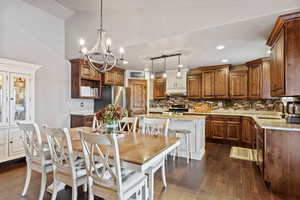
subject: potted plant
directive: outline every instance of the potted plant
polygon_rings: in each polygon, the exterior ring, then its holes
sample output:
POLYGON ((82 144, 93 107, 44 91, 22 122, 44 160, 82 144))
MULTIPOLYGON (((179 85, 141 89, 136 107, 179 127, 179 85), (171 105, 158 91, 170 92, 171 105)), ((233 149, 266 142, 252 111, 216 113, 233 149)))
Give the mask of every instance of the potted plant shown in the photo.
POLYGON ((116 132, 118 125, 118 121, 127 116, 128 116, 128 111, 124 108, 117 104, 109 104, 104 108, 96 112, 96 116, 99 121, 101 122, 102 126, 105 130, 105 132, 109 134, 113 133, 117 133, 116 132))

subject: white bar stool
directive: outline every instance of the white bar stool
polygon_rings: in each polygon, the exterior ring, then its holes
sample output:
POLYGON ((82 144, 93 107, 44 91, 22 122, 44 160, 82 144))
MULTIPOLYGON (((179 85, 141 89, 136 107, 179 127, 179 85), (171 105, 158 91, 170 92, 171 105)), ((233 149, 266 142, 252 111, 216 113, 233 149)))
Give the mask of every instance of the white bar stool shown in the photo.
MULTIPOLYGON (((177 137, 180 134, 185 136, 185 148, 187 156, 187 163, 189 163, 189 161, 191 158, 191 131, 186 129, 169 129, 168 132, 169 134, 174 135, 177 137)), ((178 156, 178 148, 176 148, 176 149, 173 156, 173 160, 174 160, 176 155, 178 156)))

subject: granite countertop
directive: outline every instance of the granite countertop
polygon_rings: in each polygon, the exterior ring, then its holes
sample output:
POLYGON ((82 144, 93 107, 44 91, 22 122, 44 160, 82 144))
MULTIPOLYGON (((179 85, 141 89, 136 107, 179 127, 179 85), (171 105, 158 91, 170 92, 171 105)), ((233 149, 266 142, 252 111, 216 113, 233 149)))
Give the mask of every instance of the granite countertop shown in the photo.
MULTIPOLYGON (((184 116, 189 116, 193 115, 196 116, 217 115, 241 116, 250 117, 255 120, 258 125, 262 128, 267 129, 283 130, 292 131, 300 131, 300 124, 291 124, 287 123, 285 119, 282 119, 280 115, 282 113, 278 112, 268 111, 245 110, 232 110, 220 109, 207 113, 201 113, 189 111, 184 113, 184 116)), ((160 109, 152 109, 158 111, 159 113, 159 110, 165 110, 162 108, 158 108, 160 109)), ((150 112, 152 112, 151 108, 150 112)))
POLYGON ((147 114, 145 115, 139 115, 140 117, 155 118, 163 119, 178 120, 192 120, 205 119, 206 117, 207 116, 195 115, 175 115, 159 114, 147 114))
POLYGON ((282 119, 280 115, 281 114, 280 112, 262 111, 239 111, 233 110, 235 111, 227 110, 224 110, 220 111, 214 111, 210 113, 204 113, 188 112, 184 114, 192 115, 190 114, 199 115, 222 115, 239 116, 252 117, 261 128, 268 129, 282 130, 293 131, 300 131, 300 124, 291 124, 287 123, 285 119, 282 119))

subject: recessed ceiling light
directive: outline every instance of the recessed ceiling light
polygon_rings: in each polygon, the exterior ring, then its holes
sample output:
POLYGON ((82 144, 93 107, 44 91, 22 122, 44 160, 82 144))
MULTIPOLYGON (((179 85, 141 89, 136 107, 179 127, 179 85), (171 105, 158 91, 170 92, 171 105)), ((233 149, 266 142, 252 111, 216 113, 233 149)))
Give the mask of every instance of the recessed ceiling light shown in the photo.
POLYGON ((221 60, 223 63, 227 63, 228 61, 228 59, 223 59, 221 60))
POLYGON ((215 48, 218 50, 221 50, 225 48, 225 46, 223 45, 219 45, 215 48))

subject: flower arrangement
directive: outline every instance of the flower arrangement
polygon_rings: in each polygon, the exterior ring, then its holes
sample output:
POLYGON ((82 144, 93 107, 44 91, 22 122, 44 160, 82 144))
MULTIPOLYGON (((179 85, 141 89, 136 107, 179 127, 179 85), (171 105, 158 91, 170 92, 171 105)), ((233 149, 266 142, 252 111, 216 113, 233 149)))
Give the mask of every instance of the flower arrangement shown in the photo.
POLYGON ((98 120, 105 124, 110 124, 114 123, 119 120, 120 120, 125 117, 128 116, 128 111, 120 106, 121 105, 113 104, 109 104, 104 108, 100 110, 96 113, 96 116, 98 120))

